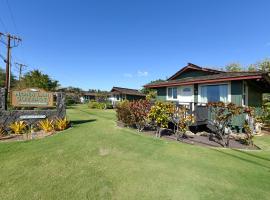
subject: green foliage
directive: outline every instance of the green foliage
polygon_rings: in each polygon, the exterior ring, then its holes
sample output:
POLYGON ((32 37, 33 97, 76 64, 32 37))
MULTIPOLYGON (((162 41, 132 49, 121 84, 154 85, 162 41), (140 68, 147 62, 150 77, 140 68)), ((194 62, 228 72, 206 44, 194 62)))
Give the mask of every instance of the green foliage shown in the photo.
POLYGON ((113 107, 113 105, 109 102, 98 102, 94 100, 90 100, 92 101, 89 101, 88 106, 90 109, 112 109, 113 107))
POLYGON ((65 104, 68 106, 70 106, 75 104, 78 102, 73 98, 72 97, 72 96, 67 95, 65 100, 65 104))
POLYGON ((22 78, 19 84, 19 88, 27 88, 29 87, 36 88, 34 87, 39 88, 49 91, 55 91, 58 85, 58 81, 52 80, 47 74, 43 74, 41 71, 37 70, 33 70, 25 74, 22 78))
POLYGON ((138 130, 138 131, 142 131, 145 127, 147 125, 148 115, 151 108, 151 104, 149 100, 141 100, 143 99, 135 101, 130 102, 129 106, 131 114, 132 124, 133 122, 136 126, 138 130))
POLYGON ((226 71, 231 72, 239 72, 243 70, 243 68, 240 63, 231 63, 229 64, 225 67, 226 71))
POLYGON ((270 72, 270 59, 268 58, 267 58, 263 60, 258 62, 257 64, 256 62, 257 69, 259 69, 261 71, 270 72))
POLYGON ((176 134, 179 141, 180 137, 187 137, 186 135, 187 129, 188 131, 190 124, 191 126, 193 122, 194 124, 194 118, 191 112, 189 112, 190 110, 185 107, 186 106, 174 106, 174 110, 172 118, 172 122, 174 123, 177 128, 176 134))
MULTIPOLYGON (((143 88, 142 90, 141 88, 141 92, 147 96, 145 97, 149 100, 156 99, 157 95, 157 91, 154 89, 147 88, 143 88)), ((151 84, 158 83, 166 81, 162 79, 159 79, 152 81, 146 84, 151 84)))
POLYGON ((80 103, 80 97, 82 96, 83 92, 81 88, 71 87, 70 85, 70 87, 58 89, 57 91, 60 92, 64 92, 66 95, 66 102, 65 102, 67 106, 73 105, 79 103, 80 103))
POLYGON ((252 64, 248 66, 248 71, 253 72, 254 72, 258 70, 256 64, 252 64))
POLYGON ((153 121, 156 125, 158 127, 163 128, 167 128, 172 115, 173 115, 174 107, 175 106, 171 103, 163 102, 156 102, 154 106, 151 107, 149 114, 149 119, 153 121))
MULTIPOLYGON (((5 86, 6 75, 5 70, 0 67, 0 88, 5 86)), ((11 87, 14 87, 16 84, 17 79, 16 81, 14 74, 13 76, 13 73, 11 73, 11 74, 11 87)))
POLYGON ((27 124, 23 121, 17 121, 11 124, 10 125, 9 127, 13 133, 18 134, 23 134, 27 127, 27 124))

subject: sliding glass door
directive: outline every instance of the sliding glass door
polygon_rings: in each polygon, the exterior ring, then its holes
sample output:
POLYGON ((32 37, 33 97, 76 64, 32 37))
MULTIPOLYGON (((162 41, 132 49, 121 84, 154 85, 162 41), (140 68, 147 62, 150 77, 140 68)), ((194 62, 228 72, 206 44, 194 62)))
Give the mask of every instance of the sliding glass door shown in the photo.
POLYGON ((217 102, 221 101, 225 103, 229 102, 228 101, 229 88, 228 84, 221 84, 219 85, 204 85, 200 86, 200 101, 203 103, 213 102, 217 102))

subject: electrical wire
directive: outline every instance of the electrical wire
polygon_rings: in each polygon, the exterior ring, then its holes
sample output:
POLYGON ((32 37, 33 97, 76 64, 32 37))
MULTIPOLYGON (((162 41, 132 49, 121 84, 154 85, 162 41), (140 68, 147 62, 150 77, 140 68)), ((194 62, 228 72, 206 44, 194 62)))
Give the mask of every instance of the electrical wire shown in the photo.
POLYGON ((13 12, 12 11, 8 0, 6 0, 6 2, 10 15, 12 22, 16 32, 17 32, 18 35, 18 29, 15 22, 13 12))
POLYGON ((1 17, 0 18, 0 22, 2 25, 5 32, 7 32, 7 28, 1 17))

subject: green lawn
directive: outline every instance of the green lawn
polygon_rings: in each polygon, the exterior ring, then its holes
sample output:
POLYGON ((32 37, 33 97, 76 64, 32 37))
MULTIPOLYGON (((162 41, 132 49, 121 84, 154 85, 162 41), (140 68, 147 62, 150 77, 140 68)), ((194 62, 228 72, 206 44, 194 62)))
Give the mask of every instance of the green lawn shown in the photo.
POLYGON ((0 200, 28 199, 35 199, 74 199, 78 200, 89 199, 120 199, 124 200, 157 199, 208 199, 234 199, 254 199, 258 200, 270 198, 270 137, 259 137, 255 139, 257 144, 263 147, 263 151, 243 151, 224 149, 207 148, 163 140, 140 134, 130 129, 115 127, 115 112, 110 110, 106 111, 89 110, 81 105, 68 110, 69 117, 76 124, 73 128, 53 136, 39 140, 24 142, 0 143, 0 200))

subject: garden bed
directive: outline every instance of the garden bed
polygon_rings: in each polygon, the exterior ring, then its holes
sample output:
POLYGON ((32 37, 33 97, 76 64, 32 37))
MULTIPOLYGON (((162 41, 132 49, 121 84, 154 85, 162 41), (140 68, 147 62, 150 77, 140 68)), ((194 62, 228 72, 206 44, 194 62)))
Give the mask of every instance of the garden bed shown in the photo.
POLYGON ((0 142, 4 142, 21 141, 32 140, 36 139, 40 139, 44 138, 48 136, 55 135, 53 134, 59 133, 55 131, 47 133, 43 131, 36 131, 38 132, 34 132, 30 134, 11 134, 4 136, 0 137, 0 142))
MULTIPOLYGON (((178 141, 185 143, 193 145, 195 145, 207 147, 215 147, 224 148, 222 145, 215 141, 210 140, 208 136, 203 134, 202 133, 207 133, 205 132, 200 133, 196 133, 199 135, 194 134, 190 135, 189 134, 187 138, 182 138, 178 141)), ((260 150, 260 148, 258 146, 254 145, 246 145, 234 139, 231 139, 230 142, 229 147, 226 148, 238 149, 255 150, 260 150)), ((172 130, 168 129, 164 129, 163 131, 162 129, 161 137, 168 140, 175 141, 177 140, 177 136, 174 134, 172 130)), ((141 133, 149 135, 156 137, 156 131, 152 130, 145 130, 141 132, 141 133)), ((121 124, 117 123, 118 126, 122 128, 123 127, 125 127, 121 124)))
MULTIPOLYGON (((208 136, 197 135, 193 134, 195 135, 188 135, 188 137, 186 138, 181 138, 180 141, 181 142, 189 144, 202 146, 209 147, 219 147, 223 148, 223 146, 215 141, 211 141, 208 136)), ((255 145, 254 146, 248 145, 243 144, 238 141, 231 139, 230 142, 230 144, 228 148, 239 149, 257 150, 261 149, 255 145)), ((161 134, 163 135, 160 137, 170 140, 177 140, 177 138, 175 134, 170 134, 173 132, 170 130, 164 131, 165 134, 161 134), (167 133, 169 134, 166 134, 167 133)), ((156 131, 143 131, 143 133, 154 136, 156 136, 156 131)))

